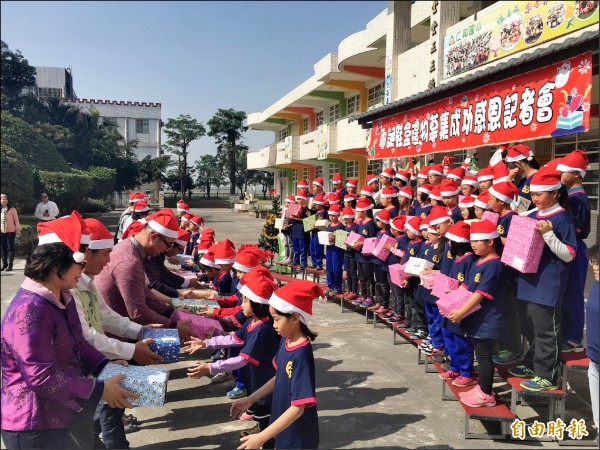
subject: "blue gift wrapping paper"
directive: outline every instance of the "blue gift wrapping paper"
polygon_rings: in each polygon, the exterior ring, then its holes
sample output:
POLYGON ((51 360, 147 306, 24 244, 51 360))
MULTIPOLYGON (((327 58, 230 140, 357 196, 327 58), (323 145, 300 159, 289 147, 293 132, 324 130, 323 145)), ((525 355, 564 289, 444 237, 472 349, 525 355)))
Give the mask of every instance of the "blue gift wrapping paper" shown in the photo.
POLYGON ((128 399, 132 406, 164 406, 166 399, 167 385, 169 374, 169 370, 164 368, 158 368, 150 366, 134 366, 132 365, 127 367, 115 364, 109 363, 104 368, 98 376, 98 381, 105 381, 113 376, 121 374, 125 374, 126 378, 119 383, 123 388, 140 396, 138 399, 128 399))
POLYGON ((165 359, 161 362, 168 363, 176 362, 179 360, 180 346, 179 334, 177 329, 144 328, 142 334, 142 339, 151 338, 155 339, 155 342, 151 343, 149 347, 152 351, 160 355, 165 359))

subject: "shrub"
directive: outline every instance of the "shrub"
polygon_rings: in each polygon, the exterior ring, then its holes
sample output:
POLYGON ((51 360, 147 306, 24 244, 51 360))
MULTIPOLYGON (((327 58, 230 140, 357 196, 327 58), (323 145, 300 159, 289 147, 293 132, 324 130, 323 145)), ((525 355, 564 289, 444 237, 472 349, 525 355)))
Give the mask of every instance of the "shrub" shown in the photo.
POLYGON ((81 207, 78 211, 82 214, 99 213, 103 213, 111 211, 113 208, 109 201, 98 199, 88 199, 81 207))
POLYGON ((84 204, 91 190, 92 184, 91 177, 84 172, 77 170, 70 172, 54 172, 39 170, 37 173, 42 190, 48 193, 50 198, 55 202, 61 211, 61 215, 68 214, 73 210, 80 210, 84 204))
POLYGON ((0 190, 8 196, 10 202, 18 207, 19 212, 29 212, 24 210, 32 204, 33 194, 34 170, 32 166, 24 160, 22 156, 7 144, 2 143, 0 147, 0 157, 1 161, 0 170, 0 190))
POLYGON ((94 198, 100 199, 109 198, 115 190, 116 171, 117 170, 105 167, 91 167, 86 170, 87 175, 89 175, 92 184, 90 194, 94 196, 94 198))

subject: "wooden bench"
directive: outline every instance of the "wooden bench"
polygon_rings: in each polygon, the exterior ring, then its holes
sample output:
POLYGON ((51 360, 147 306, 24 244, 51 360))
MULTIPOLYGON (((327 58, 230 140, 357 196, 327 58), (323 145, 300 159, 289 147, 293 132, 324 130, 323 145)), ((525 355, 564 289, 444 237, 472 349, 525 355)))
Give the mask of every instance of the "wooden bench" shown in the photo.
POLYGON ((307 279, 309 273, 310 274, 311 274, 313 278, 313 282, 318 283, 321 277, 322 276, 326 276, 326 271, 313 268, 306 268, 303 273, 303 279, 307 279))
POLYGON ((585 352, 565 352, 561 353, 562 371, 562 390, 567 391, 568 387, 567 380, 568 382, 568 370, 588 370, 590 361, 585 352))
POLYGON ((281 287, 283 283, 293 282, 294 281, 300 280, 296 277, 291 275, 287 275, 275 273, 272 273, 274 279, 278 286, 281 287))

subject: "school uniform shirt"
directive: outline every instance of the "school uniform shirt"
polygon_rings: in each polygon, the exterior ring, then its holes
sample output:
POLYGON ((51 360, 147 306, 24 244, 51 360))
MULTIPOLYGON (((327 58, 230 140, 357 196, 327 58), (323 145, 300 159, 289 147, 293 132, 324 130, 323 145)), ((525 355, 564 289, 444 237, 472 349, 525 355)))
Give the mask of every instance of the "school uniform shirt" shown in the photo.
POLYGON ((409 210, 404 210, 401 208, 398 213, 398 215, 411 216, 415 216, 415 209, 411 206, 407 209, 409 210))
POLYGON ((587 347, 586 352, 591 361, 598 365, 599 362, 599 355, 598 351, 599 345, 598 317, 599 311, 599 282, 595 281, 592 286, 586 304, 586 325, 587 347))
POLYGON ((400 214, 400 211, 394 206, 390 207, 392 208, 387 208, 390 214, 390 219, 392 219, 396 217, 400 214))
POLYGON ((421 204, 417 202, 418 206, 414 207, 415 212, 414 213, 415 216, 419 216, 423 218, 427 217, 430 213, 433 206, 431 203, 427 203, 422 205, 421 204))
POLYGON ((403 259, 402 260, 402 264, 406 263, 410 257, 421 257, 419 256, 418 255, 420 250, 423 244, 423 242, 422 238, 421 238, 413 240, 409 240, 407 247, 407 251, 406 251, 403 259))
POLYGON ((235 292, 232 276, 231 276, 230 272, 225 272, 216 276, 213 282, 219 295, 224 296, 233 295, 235 292))
MULTIPOLYGON (((477 258, 473 253, 469 252, 459 257, 455 257, 450 272, 448 276, 457 280, 462 284, 465 282, 467 274, 477 258)), ((465 332, 460 323, 454 323, 445 317, 444 316, 442 326, 455 334, 464 335, 465 332)))
POLYGON ((341 188, 343 189, 333 191, 338 195, 338 196, 341 202, 343 202, 344 197, 348 194, 347 190, 345 188, 341 188))
MULTIPOLYGON (((304 239, 305 235, 303 222, 298 220, 291 220, 292 225, 291 230, 291 237, 294 239, 304 239)), ((304 206, 302 206, 298 215, 299 219, 303 219, 307 217, 307 208, 304 206)))
MULTIPOLYGON (((385 262, 378 258, 374 256, 373 256, 371 261, 373 265, 381 266, 385 266, 385 262)), ((385 231, 383 230, 379 230, 377 234, 377 239, 381 239, 382 236, 386 235, 392 237, 391 233, 389 230, 385 231)), ((386 272, 387 271, 387 267, 385 267, 386 272)))
MULTIPOLYGON (((362 222, 357 225, 357 233, 365 237, 365 239, 370 238, 376 237, 378 232, 374 220, 369 220, 366 222, 362 222)), ((372 257, 369 255, 363 255, 361 251, 357 251, 355 256, 357 262, 362 263, 368 263, 372 261, 372 257)))
MULTIPOLYGON (((544 246, 537 273, 523 273, 519 274, 517 297, 520 299, 543 305, 554 307, 559 306, 565 291, 569 275, 569 263, 564 262, 553 253, 548 245, 544 246)), ((568 247, 570 253, 575 256, 575 250, 577 246, 575 227, 571 217, 563 208, 556 204, 543 213, 535 208, 527 215, 531 218, 538 220, 549 220, 552 224, 554 233, 559 240, 568 247)))
MULTIPOLYGON (((197 233, 192 233, 187 243, 183 253, 185 255, 191 255, 194 248, 197 244, 198 239, 199 239, 200 234, 199 232, 197 233)), ((184 267, 188 267, 186 266, 181 266, 184 267)))
MULTIPOLYGON (((433 246, 430 241, 425 241, 421 246, 417 257, 432 262, 434 265, 433 270, 439 270, 440 266, 437 255, 438 249, 433 246)), ((438 297, 432 295, 430 289, 426 289, 423 285, 419 283, 415 292, 415 298, 423 301, 429 303, 435 303, 438 299, 438 297)), ((411 280, 419 280, 419 277, 411 277, 411 280)))
MULTIPOLYGON (((251 392, 254 392, 270 380, 276 374, 272 362, 278 350, 281 338, 273 328, 273 319, 267 316, 261 320, 254 318, 245 322, 243 326, 234 333, 234 340, 243 345, 240 350, 239 355, 244 359, 250 363, 251 367, 246 366, 247 370, 245 372, 249 377, 248 381, 250 385, 251 392)), ((260 405, 270 404, 271 400, 271 395, 270 395, 255 402, 260 405)))
POLYGON ((588 198, 583 187, 578 187, 568 190, 569 204, 578 239, 582 240, 587 238, 590 232, 590 223, 591 219, 590 214, 590 206, 588 198))
POLYGON ((511 211, 504 215, 499 217, 497 225, 497 231, 501 237, 506 238, 509 230, 512 219, 516 214, 516 211, 511 211))
POLYGON ((440 266, 440 270, 442 274, 449 276, 450 272, 451 272, 454 260, 450 248, 450 241, 446 239, 444 246, 444 251, 441 255, 441 261, 439 262, 440 266))
MULTIPOLYGON (((327 210, 323 209, 324 210, 317 211, 313 214, 317 216, 317 220, 323 219, 327 219, 328 215, 327 214, 327 210)), ((319 230, 315 228, 314 230, 311 230, 311 237, 313 237, 317 238, 319 230)))
POLYGON ((450 212, 453 222, 456 223, 463 220, 459 206, 457 206, 453 209, 448 208, 449 213, 450 212))
MULTIPOLYGON (((396 238, 396 245, 395 243, 396 248, 405 252, 406 253, 409 241, 407 235, 402 235, 396 238)), ((401 257, 397 256, 390 252, 390 253, 386 261, 386 265, 388 266, 401 263, 401 257)))
MULTIPOLYGON (((526 199, 531 201, 530 188, 530 184, 532 179, 534 175, 529 176, 531 177, 522 178, 516 186, 518 190, 520 196, 526 199)), ((535 206, 532 202, 529 208, 529 209, 533 209, 535 206)))
MULTIPOLYGON (((352 232, 358 233, 358 226, 355 222, 352 226, 348 226, 344 225, 344 230, 349 234, 352 232)), ((344 254, 350 257, 355 257, 356 251, 352 247, 348 246, 347 247, 344 254)))
POLYGON ((467 334, 474 337, 496 339, 500 338, 503 329, 502 322, 504 313, 505 293, 506 284, 504 274, 504 266, 498 255, 482 262, 481 258, 472 264, 467 274, 464 285, 470 292, 482 294, 484 298, 480 302, 481 309, 463 318, 460 324, 467 334))
POLYGON ((271 415, 271 424, 283 414, 289 407, 301 405, 305 406, 303 414, 287 428, 275 437, 275 448, 284 449, 298 448, 317 449, 319 444, 319 432, 316 395, 314 358, 311 344, 308 339, 294 346, 289 346, 287 338, 281 340, 279 349, 273 361, 276 371, 275 385, 272 402, 271 415))

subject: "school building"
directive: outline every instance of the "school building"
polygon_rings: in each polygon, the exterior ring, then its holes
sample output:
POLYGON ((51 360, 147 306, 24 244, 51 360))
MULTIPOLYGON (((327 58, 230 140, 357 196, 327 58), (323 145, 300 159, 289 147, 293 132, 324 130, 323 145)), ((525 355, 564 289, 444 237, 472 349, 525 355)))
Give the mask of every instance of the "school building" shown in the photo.
MULTIPOLYGON (((389 1, 386 9, 367 21, 364 29, 350 35, 315 65, 313 76, 260 112, 249 114, 247 124, 250 129, 270 131, 274 136, 273 144, 261 149, 252 149, 247 158, 248 168, 274 172, 276 192, 283 197, 295 192, 295 181, 323 176, 326 190, 331 190, 330 177, 335 172, 341 172, 345 179, 355 177, 362 186, 367 174, 378 173, 385 167, 406 168, 409 164, 422 165, 431 160, 440 164, 446 156, 454 157, 453 168, 475 153, 478 167, 485 167, 499 144, 522 142, 531 147, 540 165, 578 148, 586 151, 591 165, 583 182, 592 207, 592 223, 597 225, 598 211, 598 2, 587 1, 389 1)), ((593 227, 587 243, 596 242, 596 226, 593 227)))

